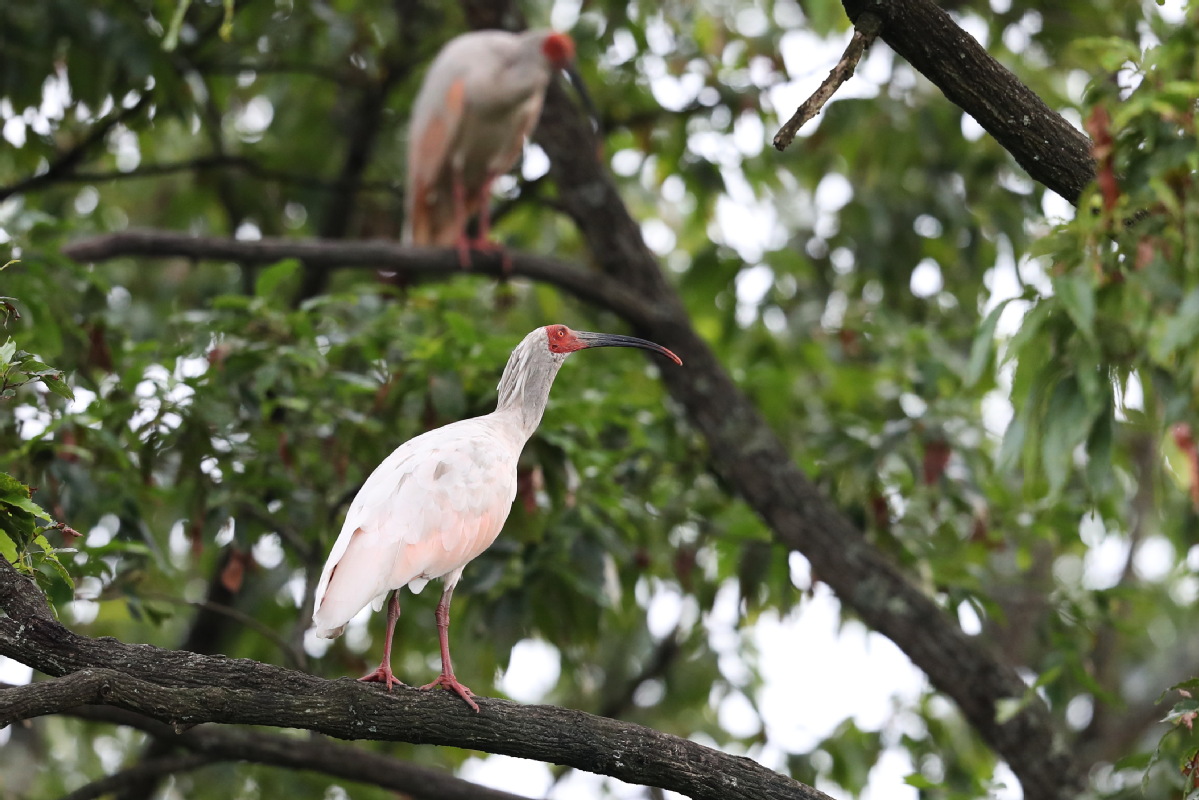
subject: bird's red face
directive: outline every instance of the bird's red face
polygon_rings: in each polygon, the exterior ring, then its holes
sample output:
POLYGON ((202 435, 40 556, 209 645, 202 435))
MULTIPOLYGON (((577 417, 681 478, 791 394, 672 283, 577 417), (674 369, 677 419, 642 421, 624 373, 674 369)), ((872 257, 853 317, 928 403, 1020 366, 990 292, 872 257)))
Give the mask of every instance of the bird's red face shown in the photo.
POLYGON ((551 33, 545 39, 542 45, 542 51, 547 60, 555 69, 562 69, 574 62, 575 54, 575 47, 573 41, 569 35, 557 33, 551 33))
POLYGON ((588 347, 576 335, 574 331, 563 324, 550 325, 545 328, 548 340, 548 347, 550 352, 567 354, 588 347))
POLYGON ((681 365, 681 361, 674 353, 658 344, 639 338, 614 334, 595 333, 583 331, 575 332, 563 324, 545 326, 548 348, 551 353, 568 354, 582 349, 598 347, 634 347, 659 353, 681 365))

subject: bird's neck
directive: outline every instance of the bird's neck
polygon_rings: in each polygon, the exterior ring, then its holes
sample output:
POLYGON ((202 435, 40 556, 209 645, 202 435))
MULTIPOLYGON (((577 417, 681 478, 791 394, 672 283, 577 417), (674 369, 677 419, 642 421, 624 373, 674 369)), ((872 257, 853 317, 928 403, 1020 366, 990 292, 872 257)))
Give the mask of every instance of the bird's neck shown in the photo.
POLYGON ((540 423, 546 407, 553 382, 562 361, 558 359, 532 362, 523 358, 518 349, 509 360, 500 382, 496 414, 510 415, 515 419, 526 440, 531 437, 540 423))

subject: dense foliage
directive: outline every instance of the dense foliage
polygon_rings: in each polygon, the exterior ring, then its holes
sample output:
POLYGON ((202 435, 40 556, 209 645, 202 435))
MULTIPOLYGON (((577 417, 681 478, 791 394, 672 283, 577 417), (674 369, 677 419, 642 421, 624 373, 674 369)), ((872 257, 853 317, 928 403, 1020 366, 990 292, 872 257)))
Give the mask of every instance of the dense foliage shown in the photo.
MULTIPOLYGON (((1166 687, 1194 675, 1199 515, 1199 188, 1199 12, 1125 2, 945 3, 996 58, 1093 138, 1099 179, 1073 209, 1024 175, 1000 146, 880 42, 839 97, 782 155, 767 145, 776 127, 834 63, 849 24, 839 5, 785 0, 682 3, 528 3, 529 20, 571 31, 602 118, 606 157, 629 208, 681 293, 694 324, 805 470, 913 580, 1028 678, 1089 773, 1096 797, 1194 789, 1192 705, 1177 705, 1173 734, 1154 705, 1166 687)), ((239 237, 396 238, 400 229, 406 115, 426 62, 465 23, 456 8, 413 0, 393 4, 51 0, 0 5, 0 261, 18 260, 0 272, 0 554, 38 574, 65 622, 89 635, 201 648, 335 676, 365 672, 382 639, 378 617, 328 647, 305 637, 313 585, 352 492, 395 445, 426 429, 491 410, 504 359, 527 330, 549 322, 616 331, 619 319, 540 284, 457 274, 419 283, 363 268, 321 272, 295 260, 264 266, 142 258, 78 264, 60 251, 68 241, 133 227, 239 237)), ((460 676, 480 695, 496 695, 517 643, 544 639, 561 669, 542 701, 624 718, 757 758, 840 797, 860 793, 884 747, 902 752, 923 797, 981 797, 1003 781, 997 759, 930 688, 878 730, 847 722, 811 750, 791 752, 761 720, 762 679, 752 634, 760 619, 801 615, 819 583, 712 471, 705 443, 657 382, 657 366, 628 350, 575 355, 563 369, 542 427, 523 454, 521 492, 503 535, 463 576, 451 634, 460 676), (664 629, 651 631, 646 611, 660 598, 684 598, 664 629), (737 598, 734 630, 710 622, 722 592, 737 598), (729 697, 752 708, 750 731, 726 723, 729 697)), ((31 797, 57 796, 140 756, 145 740, 126 731, 55 718, 18 732, 42 757, 20 788, 31 797)), ((587 263, 586 246, 557 208, 541 151, 532 148, 497 200, 497 233, 511 247, 587 263)), ((329 777, 244 767, 175 779, 184 797, 326 796, 329 777)), ((436 670, 435 590, 406 599, 394 668, 418 682, 436 670)), ((444 768, 461 767, 467 752, 393 744, 387 752, 444 768)))

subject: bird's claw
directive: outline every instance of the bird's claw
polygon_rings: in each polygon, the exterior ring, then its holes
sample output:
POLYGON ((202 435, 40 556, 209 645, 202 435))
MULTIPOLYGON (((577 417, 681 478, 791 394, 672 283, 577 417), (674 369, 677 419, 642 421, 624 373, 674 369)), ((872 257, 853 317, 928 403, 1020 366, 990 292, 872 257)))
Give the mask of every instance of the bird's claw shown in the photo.
POLYGON ((512 272, 512 259, 503 244, 484 237, 470 239, 463 235, 457 243, 457 250, 460 267, 464 270, 469 270, 472 266, 472 252, 477 252, 482 254, 499 253, 501 257, 501 272, 504 277, 510 276, 512 272))
POLYGON ((382 665, 374 671, 358 679, 361 682, 377 682, 384 683, 389 692, 393 685, 405 686, 405 684, 397 678, 389 667, 382 665))
POLYGON ((427 690, 440 687, 453 691, 457 694, 476 712, 480 711, 479 707, 476 702, 472 699, 475 695, 469 688, 462 684, 451 674, 448 675, 443 673, 432 682, 419 688, 422 690, 427 690))

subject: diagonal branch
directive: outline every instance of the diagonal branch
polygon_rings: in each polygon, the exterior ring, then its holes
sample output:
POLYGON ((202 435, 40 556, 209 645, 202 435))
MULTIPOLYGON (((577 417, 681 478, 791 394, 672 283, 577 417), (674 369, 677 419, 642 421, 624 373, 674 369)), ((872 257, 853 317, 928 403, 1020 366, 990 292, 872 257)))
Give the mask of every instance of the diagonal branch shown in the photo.
POLYGON ((29 191, 47 183, 61 180, 73 173, 78 165, 87 158, 89 154, 109 133, 113 128, 139 113, 149 100, 149 93, 143 93, 135 104, 123 108, 93 125, 86 135, 71 147, 58 155, 43 172, 21 180, 8 186, 0 187, 0 202, 12 195, 29 191))
POLYGON ((780 129, 772 141, 776 149, 783 151, 790 145, 803 125, 818 114, 840 86, 853 75, 862 56, 878 36, 882 21, 873 13, 862 13, 857 20, 851 40, 843 54, 829 75, 809 98, 800 105, 794 114, 780 129))
POLYGON ((330 681, 250 660, 201 655, 78 635, 51 619, 15 617, 14 608, 37 605, 25 595, 38 590, 0 558, 0 594, 8 617, 0 617, 0 653, 50 675, 66 677, 0 693, 0 725, 20 717, 13 711, 50 713, 97 703, 135 711, 184 729, 206 722, 300 728, 344 739, 371 739, 452 746, 563 764, 638 784, 668 788, 698 798, 717 800, 765 798, 817 800, 828 796, 753 762, 645 727, 551 706, 525 706, 505 700, 481 698, 482 712, 476 714, 449 693, 400 688, 390 692, 349 679, 330 681))
POLYGON ((848 16, 855 24, 868 12, 882 19, 881 39, 942 91, 946 98, 968 113, 1005 148, 1031 177, 1075 204, 1084 188, 1096 177, 1090 139, 1054 110, 993 57, 932 0, 842 0, 848 16))

